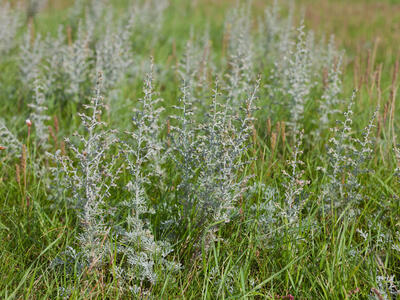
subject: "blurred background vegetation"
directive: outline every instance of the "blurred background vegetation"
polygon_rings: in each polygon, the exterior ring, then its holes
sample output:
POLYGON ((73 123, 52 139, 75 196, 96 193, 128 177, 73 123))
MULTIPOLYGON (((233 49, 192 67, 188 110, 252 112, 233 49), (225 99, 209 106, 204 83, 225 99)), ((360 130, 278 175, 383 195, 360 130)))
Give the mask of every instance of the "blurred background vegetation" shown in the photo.
MULTIPOLYGON (((328 40, 330 35, 334 34, 338 46, 346 50, 348 70, 353 73, 354 69, 367 67, 372 69, 382 63, 387 74, 392 69, 400 54, 400 1, 395 0, 286 0, 280 0, 280 4, 287 8, 293 3, 296 8, 294 12, 297 23, 303 17, 307 27, 315 32, 317 37, 325 36, 328 40), (374 61, 368 62, 372 57, 374 61)), ((209 24, 211 28, 223 26, 226 12, 229 8, 236 6, 238 0, 173 0, 174 5, 169 13, 175 15, 175 25, 178 31, 184 33, 189 25, 194 29, 204 27, 204 24, 209 24), (175 8, 182 7, 180 11, 175 8), (187 22, 188 18, 192 22, 187 22)), ((51 30, 56 32, 57 27, 51 26, 54 20, 67 19, 67 14, 62 14, 64 10, 72 5, 73 0, 49 0, 45 12, 49 22, 40 22, 41 25, 48 23, 49 28, 42 28, 46 31, 51 30)), ((252 0, 255 15, 262 15, 267 4, 271 4, 275 0, 252 0)), ((131 0, 109 0, 115 4, 126 5, 131 0)), ((10 1, 14 6, 27 1, 10 1)), ((216 33, 211 32, 212 36, 216 33)))

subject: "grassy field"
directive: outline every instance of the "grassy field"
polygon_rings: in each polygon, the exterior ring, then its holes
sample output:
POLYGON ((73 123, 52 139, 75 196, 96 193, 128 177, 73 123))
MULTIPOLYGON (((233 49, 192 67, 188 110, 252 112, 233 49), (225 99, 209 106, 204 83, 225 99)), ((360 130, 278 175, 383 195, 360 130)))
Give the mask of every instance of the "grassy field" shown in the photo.
POLYGON ((337 0, 278 1, 279 9, 271 1, 253 0, 250 5, 232 0, 75 1, 55 0, 35 9, 28 9, 27 2, 3 1, 1 5, 0 30, 0 299, 395 299, 400 298, 400 195, 399 103, 400 5, 397 1, 337 0))

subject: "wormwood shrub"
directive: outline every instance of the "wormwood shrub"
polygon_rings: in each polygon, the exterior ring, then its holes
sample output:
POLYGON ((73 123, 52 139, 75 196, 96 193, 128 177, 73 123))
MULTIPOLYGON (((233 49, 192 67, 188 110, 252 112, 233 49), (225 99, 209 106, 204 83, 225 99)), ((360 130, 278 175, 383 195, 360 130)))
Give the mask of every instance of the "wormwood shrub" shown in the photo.
POLYGON ((29 106, 32 110, 30 118, 35 126, 36 139, 38 144, 45 149, 49 147, 49 135, 48 128, 45 123, 52 118, 45 113, 48 108, 44 105, 46 104, 44 86, 40 83, 40 79, 36 78, 34 85, 35 86, 34 93, 34 99, 33 103, 29 104, 29 106))
MULTIPOLYGON (((133 131, 125 133, 129 136, 124 142, 117 138, 118 132, 103 128, 107 125, 99 119, 105 106, 101 92, 102 76, 98 80, 94 95, 89 105, 85 105, 87 113, 79 114, 86 133, 82 135, 76 133, 77 143, 69 142, 70 155, 62 156, 59 151, 55 155, 51 155, 59 167, 53 168, 54 175, 60 180, 60 185, 70 193, 69 202, 77 213, 81 229, 79 237, 79 253, 71 247, 64 255, 75 258, 80 270, 88 273, 99 272, 114 274, 115 278, 122 281, 120 285, 121 290, 128 290, 135 294, 146 293, 142 282, 156 283, 157 276, 154 270, 156 264, 164 265, 169 271, 179 269, 179 264, 170 262, 164 258, 172 251, 168 243, 155 240, 147 216, 155 212, 149 208, 149 202, 146 190, 154 176, 159 176, 161 172, 162 152, 163 146, 157 137, 159 133, 158 120, 162 108, 156 107, 160 99, 154 97, 152 70, 146 77, 144 84, 144 97, 140 100, 141 108, 137 110, 133 118, 133 131), (129 180, 126 185, 127 199, 114 206, 111 202, 111 191, 116 188, 122 169, 129 172, 129 180), (121 165, 122 156, 126 165, 121 165), (116 223, 122 217, 124 221, 116 223), (113 262, 114 255, 118 260, 113 262)), ((59 258, 53 265, 64 265, 63 259, 59 258)))
POLYGON ((362 186, 360 182, 360 178, 363 174, 371 172, 366 166, 372 152, 372 145, 371 134, 376 116, 376 111, 363 133, 363 139, 358 139, 353 137, 352 132, 353 113, 352 108, 356 94, 354 91, 352 98, 347 110, 344 114, 345 120, 339 122, 342 128, 332 128, 334 135, 329 139, 330 145, 328 149, 329 161, 328 169, 322 169, 326 174, 329 182, 323 188, 321 196, 326 205, 325 208, 329 207, 332 213, 339 207, 342 211, 345 207, 350 210, 350 214, 358 214, 360 209, 356 206, 365 199, 361 192, 362 186))
POLYGON ((4 158, 12 158, 21 151, 22 147, 22 144, 18 139, 7 127, 4 121, 0 119, 0 138, 1 154, 5 153, 4 154, 4 158))
POLYGON ((117 251, 123 255, 127 266, 117 267, 116 273, 127 282, 130 290, 138 295, 141 285, 136 284, 146 280, 153 284, 158 280, 154 269, 155 264, 161 264, 170 270, 179 269, 179 264, 170 262, 164 258, 172 251, 168 241, 156 241, 151 231, 151 225, 147 218, 149 214, 155 214, 154 210, 149 207, 149 198, 146 190, 147 186, 155 183, 154 177, 162 176, 162 170, 161 166, 165 153, 164 146, 159 137, 160 131, 159 120, 162 107, 157 107, 162 100, 156 97, 153 87, 153 63, 151 63, 151 70, 146 76, 144 83, 144 97, 139 100, 140 108, 136 110, 133 120, 133 131, 127 132, 129 139, 124 143, 123 150, 126 161, 130 179, 126 186, 130 197, 119 204, 128 211, 125 225, 117 235, 119 245, 117 251))
POLYGON ((62 156, 59 150, 53 157, 65 175, 60 183, 71 195, 71 199, 77 211, 82 231, 78 238, 83 258, 82 264, 90 270, 98 268, 104 264, 111 251, 108 236, 110 232, 110 226, 107 222, 107 217, 110 212, 106 200, 111 196, 110 191, 114 186, 119 172, 115 170, 117 166, 117 158, 112 151, 113 145, 117 140, 113 131, 102 129, 106 124, 99 120, 103 107, 103 100, 100 93, 101 87, 101 77, 99 77, 95 92, 90 104, 86 105, 87 113, 79 113, 86 135, 75 134, 78 143, 68 141, 71 156, 62 156))
POLYGON ((245 98, 240 108, 240 115, 230 103, 230 94, 226 99, 222 98, 217 85, 214 90, 211 104, 203 123, 198 125, 193 122, 195 111, 189 97, 191 96, 184 81, 182 88, 181 106, 176 108, 183 112, 175 117, 179 123, 173 129, 173 158, 179 174, 182 174, 177 188, 180 201, 183 209, 179 216, 197 228, 229 221, 235 210, 235 204, 242 196, 246 188, 247 177, 237 178, 239 172, 251 162, 243 157, 250 146, 249 138, 253 131, 253 112, 255 108, 256 95, 259 83, 255 85, 252 92, 245 98))
POLYGON ((21 25, 21 17, 19 13, 15 11, 10 9, 10 3, 7 1, 1 1, 0 4, 0 53, 3 55, 8 53, 15 45, 15 39, 17 32, 21 25))

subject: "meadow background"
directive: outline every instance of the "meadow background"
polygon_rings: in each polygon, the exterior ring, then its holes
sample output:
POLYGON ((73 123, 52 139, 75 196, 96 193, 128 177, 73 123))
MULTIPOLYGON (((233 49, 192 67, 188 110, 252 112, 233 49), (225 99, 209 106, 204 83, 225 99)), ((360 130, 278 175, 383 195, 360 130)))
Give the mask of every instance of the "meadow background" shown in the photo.
POLYGON ((307 299, 398 299, 400 289, 400 187, 399 112, 400 4, 393 0, 322 0, 276 1, 280 12, 274 15, 274 1, 193 0, 147 1, 112 0, 108 1, 3 1, 1 5, 0 117, 0 298, 5 299, 307 299))

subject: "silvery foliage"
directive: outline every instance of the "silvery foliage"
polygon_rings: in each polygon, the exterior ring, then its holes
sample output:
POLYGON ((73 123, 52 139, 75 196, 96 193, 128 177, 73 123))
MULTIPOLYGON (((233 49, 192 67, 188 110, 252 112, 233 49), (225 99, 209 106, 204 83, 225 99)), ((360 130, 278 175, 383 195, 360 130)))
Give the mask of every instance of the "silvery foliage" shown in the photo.
POLYGON ((50 120, 50 117, 46 113, 48 107, 46 106, 45 89, 39 78, 36 78, 34 82, 34 96, 33 94, 34 101, 28 105, 32 110, 30 115, 30 119, 33 123, 36 134, 37 143, 43 147, 48 149, 49 143, 48 145, 49 135, 48 128, 46 125, 46 121, 50 120))
POLYGON ((304 116, 304 111, 305 105, 309 97, 312 86, 311 77, 311 70, 312 63, 310 55, 310 51, 306 43, 304 28, 302 24, 298 29, 298 34, 296 46, 294 50, 290 51, 290 54, 288 62, 288 68, 283 71, 283 79, 286 92, 289 102, 290 116, 291 114, 290 123, 294 132, 298 131, 300 127, 300 123, 304 116))
POLYGON ((395 171, 395 173, 398 177, 398 178, 400 182, 400 148, 396 147, 394 147, 395 156, 397 164, 395 171))
POLYGON ((249 211, 251 215, 248 217, 250 221, 250 226, 252 226, 254 220, 257 224, 261 239, 266 240, 271 233, 275 230, 279 220, 279 216, 281 211, 278 201, 279 201, 280 194, 278 189, 274 187, 270 186, 265 186, 265 184, 260 184, 254 183, 248 190, 246 194, 246 199, 254 195, 259 201, 251 206, 249 211))
POLYGON ((328 127, 329 121, 331 116, 339 112, 337 108, 341 102, 344 102, 340 99, 340 95, 342 91, 342 79, 341 81, 342 74, 341 70, 343 57, 339 56, 336 61, 334 60, 330 61, 328 67, 327 84, 321 97, 320 105, 319 110, 320 116, 318 125, 319 127, 318 131, 320 132, 328 127))
POLYGON ((78 274, 79 274, 83 273, 84 265, 78 262, 81 260, 81 253, 77 252, 73 247, 68 246, 65 248, 67 249, 62 252, 51 262, 50 267, 51 269, 55 269, 59 267, 62 267, 62 271, 64 271, 65 270, 67 275, 69 275, 74 274, 75 268, 78 274))
POLYGON ((125 28, 121 28, 115 32, 109 26, 107 29, 101 40, 96 44, 96 71, 100 71, 104 74, 105 82, 104 90, 109 90, 115 87, 115 86, 124 76, 132 65, 133 61, 131 49, 129 42, 130 36, 130 26, 129 25, 125 28))
MULTIPOLYGON (((337 122, 341 125, 341 130, 337 127, 332 129, 333 135, 329 140, 328 153, 328 168, 323 170, 327 177, 328 183, 324 185, 320 196, 325 203, 325 209, 343 209, 351 203, 358 203, 362 201, 363 197, 360 191, 362 186, 359 180, 359 176, 370 171, 366 169, 365 164, 373 151, 372 149, 371 132, 373 127, 377 112, 375 112, 368 125, 363 132, 363 139, 356 139, 352 137, 352 125, 353 113, 352 108, 356 94, 354 91, 350 104, 344 114, 345 120, 337 122)), ((357 209, 354 204, 349 213, 357 213, 357 209)))
POLYGON ((158 171, 163 149, 163 145, 159 139, 160 127, 159 129, 160 114, 163 108, 158 108, 161 99, 155 97, 153 86, 153 75, 152 70, 146 76, 144 83, 144 96, 140 101, 140 109, 136 111, 133 121, 134 130, 128 133, 130 137, 129 141, 124 144, 124 152, 126 159, 127 169, 131 176, 126 188, 130 193, 130 198, 120 204, 129 212, 126 221, 126 229, 122 229, 119 234, 119 244, 118 251, 124 255, 126 260, 126 265, 118 268, 117 273, 129 284, 132 291, 137 292, 141 289, 136 284, 143 281, 148 281, 154 284, 157 279, 157 275, 154 270, 154 265, 160 263, 169 269, 178 267, 164 258, 172 251, 168 243, 155 240, 150 228, 151 224, 146 218, 149 214, 153 214, 155 211, 149 208, 150 204, 146 191, 146 187, 152 184, 151 178, 158 175, 158 171))
POLYGON ((20 17, 17 12, 13 11, 10 7, 9 1, 0 1, 0 54, 4 55, 8 53, 15 45, 16 35, 18 30, 21 25, 20 17))
POLYGON ((182 58, 179 62, 177 72, 182 81, 186 83, 187 89, 188 97, 197 107, 201 106, 200 98, 205 95, 200 94, 200 96, 197 91, 200 89, 203 94, 207 87, 207 71, 209 56, 209 42, 207 38, 208 35, 206 34, 204 39, 200 42, 196 42, 192 32, 191 37, 187 42, 185 51, 182 58))
POLYGON ((235 265, 233 267, 229 266, 225 266, 228 268, 223 268, 215 266, 210 269, 207 275, 207 277, 210 281, 215 287, 221 287, 228 292, 228 295, 233 295, 239 292, 238 287, 235 283, 240 276, 239 266, 235 265))
POLYGON ((41 76, 43 79, 43 84, 49 95, 53 95, 59 90, 63 90, 63 86, 68 80, 66 75, 63 71, 64 51, 66 46, 65 43, 66 38, 64 34, 64 26, 59 26, 57 36, 53 38, 50 34, 47 36, 44 41, 45 54, 44 61, 42 65, 43 69, 41 76))
POLYGON ((282 18, 280 14, 280 7, 277 0, 275 0, 273 5, 265 9, 265 16, 263 21, 260 26, 260 32, 263 38, 261 39, 262 43, 262 48, 265 55, 271 56, 277 59, 282 58, 287 55, 292 46, 293 30, 293 17, 294 7, 292 2, 289 8, 289 13, 287 18, 282 18))
POLYGON ((300 212, 304 205, 305 200, 304 197, 304 187, 309 184, 309 181, 303 179, 304 175, 304 170, 301 170, 301 167, 304 163, 300 158, 303 152, 301 149, 302 148, 303 136, 305 134, 301 131, 294 134, 298 135, 295 139, 296 143, 293 148, 291 160, 287 162, 290 167, 289 171, 283 170, 283 173, 287 179, 287 180, 284 184, 285 193, 284 194, 285 199, 284 206, 281 208, 283 216, 289 224, 296 224, 298 220, 300 212))
POLYGON ((226 104, 217 99, 220 97, 217 87, 214 91, 213 100, 205 121, 197 127, 192 123, 193 115, 185 85, 182 89, 183 95, 181 99, 182 105, 179 109, 182 111, 182 115, 176 117, 182 126, 175 128, 174 146, 175 160, 182 177, 178 189, 181 193, 181 200, 186 218, 193 213, 198 224, 209 223, 224 221, 228 222, 234 209, 234 204, 243 194, 246 188, 247 177, 238 179, 237 174, 249 161, 241 159, 248 147, 248 140, 252 130, 253 114, 258 83, 243 102, 243 110, 240 115, 226 104))
POLYGON ((245 10, 243 7, 242 9, 236 9, 229 15, 225 25, 226 31, 228 31, 229 37, 228 59, 229 71, 226 75, 226 82, 225 86, 228 101, 227 105, 231 105, 238 108, 241 104, 242 100, 247 94, 251 93, 251 84, 254 72, 253 62, 254 56, 254 49, 251 31, 251 26, 250 9, 245 10))
POLYGON ((315 75, 322 75, 319 71, 324 69, 329 70, 339 59, 343 59, 343 51, 339 51, 336 46, 335 37, 334 35, 331 35, 328 43, 327 44, 324 35, 319 41, 319 42, 314 44, 313 49, 312 55, 314 68, 319 73, 315 75))
POLYGON ((132 5, 131 10, 131 14, 132 18, 131 22, 136 30, 141 35, 147 39, 151 36, 150 42, 152 46, 158 40, 161 29, 162 29, 164 12, 167 8, 169 4, 169 0, 149 0, 142 3, 138 1, 132 5))
POLYGON ((261 36, 261 48, 264 55, 273 55, 273 53, 277 54, 277 50, 278 40, 280 36, 280 33, 282 29, 282 23, 280 15, 280 8, 277 0, 274 0, 273 6, 268 6, 265 10, 264 15, 265 17, 260 21, 259 26, 259 33, 261 36))
POLYGON ((400 296, 400 291, 397 286, 398 283, 397 283, 394 275, 389 276, 387 275, 383 276, 381 275, 376 277, 377 291, 379 293, 379 297, 374 291, 371 291, 370 299, 374 299, 385 300, 398 299, 396 298, 399 294, 400 296))
POLYGON ((33 28, 29 25, 28 29, 24 35, 22 44, 20 45, 19 66, 21 74, 21 82, 26 86, 30 88, 38 73, 45 53, 41 36, 38 34, 35 38, 33 35, 33 28))
POLYGON ((391 249, 396 251, 396 252, 400 254, 400 232, 398 231, 396 231, 395 236, 393 239, 391 249))
POLYGON ((21 151, 22 145, 20 141, 18 139, 7 127, 3 119, 0 119, 0 146, 5 147, 5 149, 4 150, 0 150, 0 154, 4 153, 4 152, 11 157, 13 157, 21 151))
POLYGON ((96 28, 96 32, 102 32, 110 25, 106 22, 111 20, 104 20, 114 13, 114 8, 111 4, 109 0, 75 0, 69 12, 69 17, 72 23, 76 23, 82 21, 82 18, 84 18, 86 27, 93 32, 96 28))
POLYGON ((90 29, 86 30, 82 23, 79 23, 76 40, 72 42, 72 44, 63 48, 63 70, 66 74, 68 85, 66 92, 73 97, 74 101, 78 101, 81 94, 84 83, 90 79, 93 54, 89 46, 93 33, 90 29))
POLYGON ((196 177, 196 173, 195 171, 200 163, 200 159, 198 149, 199 142, 196 137, 195 109, 193 105, 193 99, 190 98, 190 89, 184 80, 181 87, 182 96, 179 100, 181 104, 180 106, 175 106, 173 107, 181 112, 177 115, 171 117, 177 120, 178 124, 177 126, 171 126, 172 136, 173 142, 172 146, 173 152, 171 152, 172 157, 179 171, 180 171, 181 181, 177 188, 181 192, 181 197, 180 201, 184 210, 184 217, 188 217, 195 204, 196 198, 195 196, 197 187, 195 185, 196 177))
POLYGON ((229 216, 232 212, 234 203, 241 197, 246 188, 245 184, 248 178, 237 179, 238 171, 242 169, 250 161, 240 160, 248 148, 248 139, 252 132, 253 112, 255 109, 256 94, 258 90, 258 83, 247 97, 244 104, 244 111, 241 116, 234 116, 227 107, 228 104, 218 103, 217 98, 218 94, 216 89, 208 119, 205 123, 200 125, 200 129, 203 133, 197 137, 201 140, 200 147, 201 160, 205 165, 200 170, 198 181, 201 195, 199 205, 206 210, 206 214, 213 215, 214 220, 224 220, 229 221, 229 216))
POLYGON ((74 0, 74 2, 70 9, 69 14, 69 18, 74 21, 78 19, 83 13, 85 9, 87 2, 87 0, 74 0))
POLYGON ((88 266, 90 270, 99 266, 104 262, 108 249, 108 237, 109 228, 106 222, 106 218, 109 213, 106 204, 106 200, 111 196, 110 191, 113 188, 118 177, 117 156, 112 153, 113 146, 117 142, 114 132, 109 130, 104 130, 105 123, 99 120, 103 109, 103 99, 100 93, 101 89, 101 77, 99 76, 94 95, 89 105, 86 105, 87 113, 79 113, 86 135, 76 134, 77 142, 73 143, 68 139, 66 140, 69 145, 70 156, 62 156, 58 150, 53 157, 58 164, 64 174, 63 180, 59 183, 71 194, 71 200, 77 209, 82 231, 79 236, 79 240, 86 266, 88 266))
POLYGON ((293 39, 294 35, 293 28, 293 18, 294 6, 292 1, 290 4, 288 18, 282 18, 280 14, 280 7, 277 0, 275 0, 272 6, 266 8, 264 20, 261 20, 259 27, 261 52, 265 58, 272 61, 279 74, 287 67, 289 52, 293 46, 293 39))
POLYGON ((297 30, 297 40, 295 44, 289 48, 287 55, 284 55, 279 61, 279 63, 275 63, 270 78, 271 83, 268 86, 270 95, 277 105, 282 105, 276 101, 280 98, 288 108, 290 115, 290 120, 288 123, 291 127, 293 132, 297 132, 301 127, 301 123, 303 119, 305 106, 309 99, 311 90, 314 84, 312 80, 313 74, 313 61, 311 55, 310 45, 307 45, 306 34, 304 31, 304 25, 301 25, 297 30))
MULTIPOLYGON (((321 72, 323 69, 331 60, 326 58, 328 57, 329 45, 327 46, 323 37, 317 42, 314 31, 309 29, 307 32, 305 44, 306 44, 310 53, 311 67, 311 76, 314 81, 321 81, 322 79, 323 72, 321 72)), ((335 57, 332 57, 332 61, 333 59, 335 57)), ((336 54, 339 56, 339 53, 336 54)))
MULTIPOLYGON (((398 146, 394 146, 395 157, 396 159, 396 165, 397 163, 395 170, 395 176, 397 176, 398 181, 400 184, 400 148, 398 146)), ((400 192, 399 194, 394 196, 397 197, 398 200, 400 197, 400 192)), ((400 245, 399 247, 399 253, 400 251, 400 245)), ((399 241, 400 243, 400 238, 399 241)))
POLYGON ((89 1, 89 6, 87 12, 86 18, 88 19, 92 19, 94 24, 98 24, 98 23, 104 16, 109 10, 111 6, 110 4, 110 0, 97 0, 95 1, 89 1))
POLYGON ((208 78, 209 77, 208 72, 216 73, 216 68, 213 62, 212 57, 212 52, 211 54, 212 47, 210 38, 209 27, 207 26, 201 39, 199 39, 199 43, 197 43, 197 47, 202 50, 198 51, 201 52, 201 57, 197 74, 199 85, 202 90, 203 94, 210 89, 210 84, 208 78))

